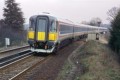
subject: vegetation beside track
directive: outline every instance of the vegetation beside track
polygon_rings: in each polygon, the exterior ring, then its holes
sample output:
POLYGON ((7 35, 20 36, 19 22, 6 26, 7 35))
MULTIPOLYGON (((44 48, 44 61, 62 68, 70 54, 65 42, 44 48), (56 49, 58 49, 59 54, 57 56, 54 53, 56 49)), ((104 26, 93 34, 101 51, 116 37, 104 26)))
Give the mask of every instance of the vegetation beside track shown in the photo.
POLYGON ((67 80, 69 79, 67 78, 72 76, 68 74, 72 73, 70 72, 75 73, 72 75, 74 75, 71 80, 120 80, 120 65, 118 61, 118 57, 113 53, 115 52, 112 52, 108 46, 108 45, 100 43, 101 42, 95 41, 88 41, 84 46, 75 53, 76 55, 77 56, 73 56, 72 61, 76 66, 76 69, 74 69, 74 72, 72 68, 75 67, 74 65, 69 63, 69 61, 67 61, 63 67, 63 68, 58 77, 57 80, 67 80))

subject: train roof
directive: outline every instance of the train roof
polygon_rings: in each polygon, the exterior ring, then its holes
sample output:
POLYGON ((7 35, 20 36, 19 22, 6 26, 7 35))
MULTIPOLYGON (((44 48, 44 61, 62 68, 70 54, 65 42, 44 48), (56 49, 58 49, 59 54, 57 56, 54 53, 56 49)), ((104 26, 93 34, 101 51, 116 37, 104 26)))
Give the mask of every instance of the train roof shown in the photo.
POLYGON ((56 19, 56 17, 48 15, 42 14, 40 15, 35 15, 30 17, 30 20, 32 18, 33 19, 37 18, 39 16, 46 16, 50 18, 50 19, 53 18, 51 19, 56 19))
POLYGON ((30 18, 31 20, 31 18, 34 19, 38 17, 39 16, 46 16, 50 18, 51 19, 55 19, 60 22, 62 22, 68 24, 75 25, 79 27, 81 26, 84 27, 95 28, 106 29, 108 28, 95 26, 88 25, 77 23, 74 22, 68 19, 64 19, 54 16, 53 16, 49 14, 41 14, 39 15, 35 15, 30 18))

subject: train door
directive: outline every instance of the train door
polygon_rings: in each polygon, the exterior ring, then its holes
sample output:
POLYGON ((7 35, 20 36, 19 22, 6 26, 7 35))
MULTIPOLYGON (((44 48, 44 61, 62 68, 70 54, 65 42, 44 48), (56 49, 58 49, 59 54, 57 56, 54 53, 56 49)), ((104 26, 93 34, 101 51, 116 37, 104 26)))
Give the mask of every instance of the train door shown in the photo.
POLYGON ((48 26, 48 18, 46 17, 38 17, 37 20, 36 31, 35 29, 36 34, 35 37, 37 38, 34 38, 38 41, 46 41, 47 39, 48 34, 47 36, 48 32, 47 30, 48 26))

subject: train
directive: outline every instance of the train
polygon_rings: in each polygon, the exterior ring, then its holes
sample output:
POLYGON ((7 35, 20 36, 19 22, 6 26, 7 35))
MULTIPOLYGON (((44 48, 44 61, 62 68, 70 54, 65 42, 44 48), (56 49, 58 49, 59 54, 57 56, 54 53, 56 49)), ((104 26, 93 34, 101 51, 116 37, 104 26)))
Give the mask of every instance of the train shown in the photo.
POLYGON ((71 42, 72 42, 77 39, 87 38, 88 34, 92 34, 93 33, 98 34, 102 32, 105 32, 107 29, 103 27, 99 27, 95 26, 86 25, 75 23, 69 20, 65 19, 63 19, 49 15, 33 15, 35 16, 31 16, 29 20, 29 24, 28 39, 28 44, 29 44, 31 48, 29 49, 33 52, 42 53, 54 53, 56 54, 59 49, 63 46, 71 42))

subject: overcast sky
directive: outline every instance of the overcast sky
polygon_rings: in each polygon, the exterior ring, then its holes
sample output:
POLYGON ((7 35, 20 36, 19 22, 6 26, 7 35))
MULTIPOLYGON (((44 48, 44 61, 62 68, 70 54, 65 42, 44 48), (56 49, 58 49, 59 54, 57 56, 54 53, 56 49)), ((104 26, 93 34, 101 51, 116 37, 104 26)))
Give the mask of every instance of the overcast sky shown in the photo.
MULTIPOLYGON (((28 22, 29 17, 33 15, 40 14, 43 12, 48 12, 53 15, 55 15, 62 18, 67 19, 69 19, 75 22, 88 21, 92 18, 94 17, 98 17, 102 19, 103 23, 107 23, 107 14, 106 14, 108 10, 115 6, 118 7, 120 6, 120 0, 16 0, 17 3, 20 3, 20 7, 21 7, 24 14, 24 16, 26 19, 27 24, 28 22)), ((6 0, 0 0, 0 19, 3 18, 3 10, 2 10, 4 6, 4 1, 6 0)))

